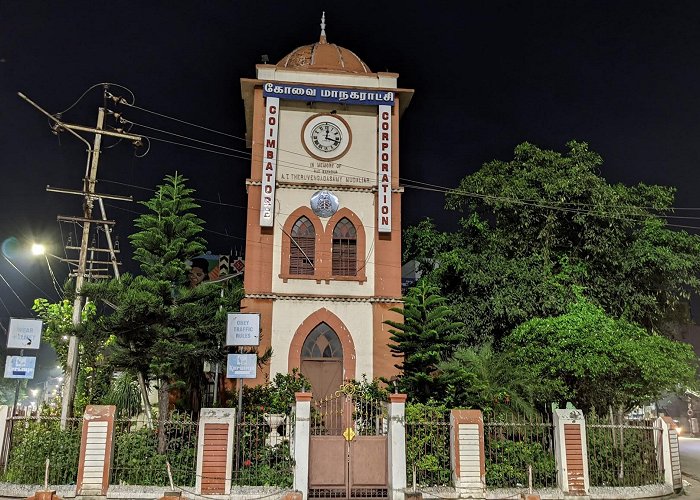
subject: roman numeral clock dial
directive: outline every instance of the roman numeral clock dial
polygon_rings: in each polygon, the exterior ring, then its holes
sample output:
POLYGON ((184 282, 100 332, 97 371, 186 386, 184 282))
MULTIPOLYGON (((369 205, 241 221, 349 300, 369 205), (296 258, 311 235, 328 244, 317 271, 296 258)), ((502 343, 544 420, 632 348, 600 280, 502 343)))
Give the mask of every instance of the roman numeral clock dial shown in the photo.
POLYGON ((322 161, 332 161, 337 159, 344 155, 350 147, 351 141, 351 135, 349 126, 344 119, 335 115, 325 114, 315 115, 308 119, 302 128, 302 142, 307 152, 313 157, 322 161))

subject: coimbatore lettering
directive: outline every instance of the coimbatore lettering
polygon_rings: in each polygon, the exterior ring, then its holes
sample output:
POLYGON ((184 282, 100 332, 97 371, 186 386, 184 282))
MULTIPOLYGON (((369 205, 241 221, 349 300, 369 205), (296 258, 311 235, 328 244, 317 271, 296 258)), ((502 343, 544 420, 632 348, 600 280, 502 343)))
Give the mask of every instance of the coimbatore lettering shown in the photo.
POLYGON ((262 164, 262 171, 260 219, 260 225, 263 227, 272 227, 274 222, 274 211, 275 189, 277 162, 277 148, 279 121, 279 98, 275 97, 266 97, 266 115, 264 127, 264 144, 262 164))

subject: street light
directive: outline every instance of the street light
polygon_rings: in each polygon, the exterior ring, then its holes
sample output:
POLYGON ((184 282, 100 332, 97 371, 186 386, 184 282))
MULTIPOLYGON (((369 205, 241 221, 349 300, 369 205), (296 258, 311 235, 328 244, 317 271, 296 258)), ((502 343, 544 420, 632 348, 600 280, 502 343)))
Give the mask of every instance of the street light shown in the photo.
POLYGON ((33 243, 31 247, 31 251, 33 255, 37 256, 40 255, 44 255, 46 250, 44 245, 37 243, 33 243))

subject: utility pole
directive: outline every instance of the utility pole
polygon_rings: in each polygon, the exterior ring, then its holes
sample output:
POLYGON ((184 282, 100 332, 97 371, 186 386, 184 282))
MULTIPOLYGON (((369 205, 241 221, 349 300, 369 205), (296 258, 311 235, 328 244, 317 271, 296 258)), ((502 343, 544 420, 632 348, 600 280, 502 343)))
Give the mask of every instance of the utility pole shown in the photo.
MULTIPOLYGON (((72 315, 72 322, 73 326, 79 326, 82 318, 83 300, 81 289, 84 282, 88 257, 91 223, 104 224, 106 234, 109 235, 109 229, 102 202, 102 196, 95 193, 95 187, 100 154, 102 136, 106 135, 129 140, 138 143, 142 142, 140 136, 104 130, 104 120, 105 112, 104 108, 99 107, 96 128, 64 123, 40 107, 23 94, 17 94, 55 123, 54 129, 59 131, 66 130, 88 145, 88 157, 82 191, 62 190, 69 194, 78 194, 84 196, 83 217, 65 218, 83 222, 83 228, 76 273, 75 296, 72 315), (92 220, 93 202, 99 200, 101 211, 101 220, 92 220), (80 135, 76 131, 90 132, 96 134, 92 146, 80 135)), ((73 414, 73 403, 75 394, 79 363, 79 348, 77 335, 72 334, 69 338, 69 342, 67 358, 67 369, 65 374, 62 398, 61 419, 61 428, 66 429, 67 419, 73 414)), ((109 250, 112 264, 115 269, 117 264, 115 252, 111 242, 111 237, 108 236, 109 250)))
MULTIPOLYGON (((81 290, 84 281, 89 242, 90 229, 97 171, 99 160, 102 135, 98 131, 95 135, 91 156, 88 176, 84 180, 84 189, 85 199, 83 213, 83 228, 75 286, 75 296, 72 314, 72 324, 76 327, 80 325, 82 317, 83 301, 81 290)), ((78 371, 79 352, 78 339, 73 333, 69 338, 69 343, 67 357, 67 370, 65 374, 62 399, 61 418, 61 428, 65 429, 68 417, 73 414, 73 407, 78 371)), ((104 109, 99 107, 96 129, 102 131, 104 123, 104 109)))

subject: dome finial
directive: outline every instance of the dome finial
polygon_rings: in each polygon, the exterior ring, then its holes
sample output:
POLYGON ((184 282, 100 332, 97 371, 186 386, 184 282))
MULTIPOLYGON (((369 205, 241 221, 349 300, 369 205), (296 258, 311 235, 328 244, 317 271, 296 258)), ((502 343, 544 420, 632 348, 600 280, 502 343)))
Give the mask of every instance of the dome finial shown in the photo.
POLYGON ((326 39, 325 26, 326 28, 325 19, 325 10, 324 12, 323 10, 320 27, 321 25, 320 43, 326 43, 326 39))

